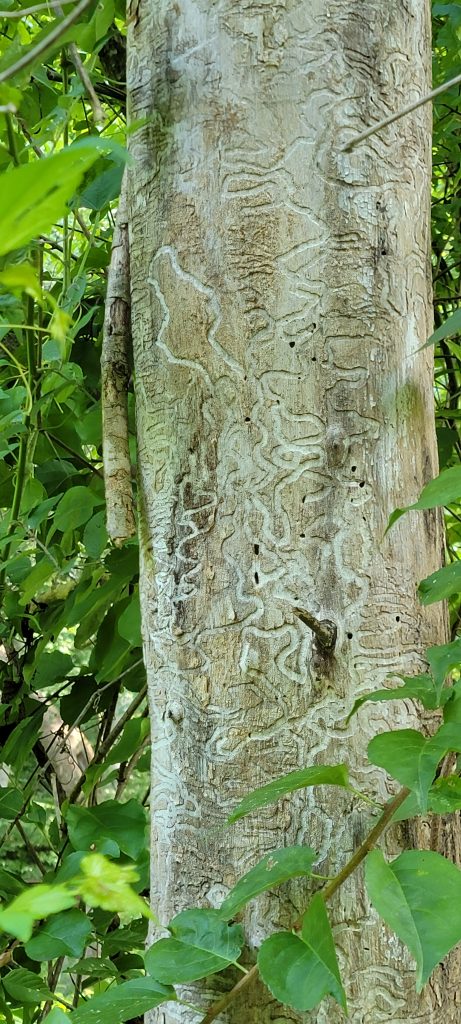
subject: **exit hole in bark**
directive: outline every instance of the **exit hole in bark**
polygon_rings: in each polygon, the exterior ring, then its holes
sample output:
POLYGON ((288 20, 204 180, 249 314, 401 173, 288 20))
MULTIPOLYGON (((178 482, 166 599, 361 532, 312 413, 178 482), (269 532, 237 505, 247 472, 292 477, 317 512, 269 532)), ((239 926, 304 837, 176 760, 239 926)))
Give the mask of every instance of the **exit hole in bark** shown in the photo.
POLYGON ((305 533, 300 533, 300 538, 305 538, 305 533))
POLYGON ((366 482, 362 481, 359 483, 359 487, 362 488, 364 487, 365 483, 366 482))
POLYGON ((396 617, 396 622, 400 622, 400 617, 398 614, 396 617))
POLYGON ((254 546, 254 552, 257 556, 259 553, 259 544, 255 543, 254 546))
POLYGON ((347 638, 350 639, 354 638, 353 637, 353 633, 352 632, 348 632, 347 634, 347 638))
POLYGON ((357 466, 355 465, 354 464, 351 468, 351 472, 356 472, 357 466))
POLYGON ((316 356, 313 356, 311 360, 312 361, 314 362, 317 361, 316 358, 316 356))
POLYGON ((248 416, 246 417, 245 418, 245 422, 250 422, 250 417, 248 416))
POLYGON ((257 584, 259 584, 259 576, 258 572, 255 572, 254 577, 256 585, 257 584))
POLYGON ((295 346, 295 342, 294 341, 290 341, 289 343, 289 347, 292 348, 295 346))

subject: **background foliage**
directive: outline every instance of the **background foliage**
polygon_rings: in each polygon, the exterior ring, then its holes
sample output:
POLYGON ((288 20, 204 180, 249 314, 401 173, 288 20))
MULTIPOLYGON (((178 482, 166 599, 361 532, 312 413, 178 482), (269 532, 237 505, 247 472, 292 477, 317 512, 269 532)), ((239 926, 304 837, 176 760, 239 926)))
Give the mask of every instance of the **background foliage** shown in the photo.
MULTIPOLYGON (((171 981, 190 981, 236 961, 243 943, 239 927, 225 922, 267 883, 268 864, 258 866, 235 887, 216 918, 178 917, 172 924, 168 948, 158 943, 143 960, 147 910, 133 891, 145 892, 148 878, 147 835, 149 740, 140 632, 137 544, 133 540, 120 549, 109 546, 105 526, 101 444, 100 365, 105 290, 115 209, 125 162, 125 12, 121 0, 93 0, 54 42, 54 26, 69 16, 69 3, 33 7, 9 0, 1 14, 0 55, 0 223, 0 501, 1 603, 0 626, 0 738, 3 764, 0 797, 0 1013, 9 1024, 32 1024, 46 1018, 59 1024, 63 1007, 74 1010, 75 1024, 89 1021, 86 997, 97 996, 98 1022, 127 1020, 168 997, 174 998, 171 981), (56 768, 59 757, 67 763, 65 772, 56 768)), ((442 95, 435 106, 433 238, 437 427, 441 467, 455 467, 461 462, 461 237, 459 86, 442 95)), ((274 963, 284 961, 294 943, 305 969, 317 971, 315 1001, 328 992, 346 1006, 323 902, 314 897, 298 936, 280 932, 262 954, 260 972, 281 1001, 301 1000, 306 1010, 314 997, 296 982, 294 995, 271 972, 274 963), (323 929, 326 972, 320 973, 309 935, 323 929)), ((434 85, 458 73, 461 45, 461 4, 434 2, 434 85)), ((456 500, 447 513, 447 561, 454 566, 448 589, 454 634, 460 619, 461 518, 456 500)), ((315 851, 294 848, 269 868, 271 885, 311 870, 315 851)), ((383 867, 377 855, 368 865, 371 888, 380 889, 383 867)), ((326 766, 340 786, 348 785, 342 766, 326 766)), ((423 602, 441 597, 426 580, 420 592, 423 602)), ((129 415, 135 465, 133 399, 129 395, 129 415)), ((394 876, 403 886, 404 867, 394 864, 394 876)), ((253 794, 256 807, 266 798, 253 794)))

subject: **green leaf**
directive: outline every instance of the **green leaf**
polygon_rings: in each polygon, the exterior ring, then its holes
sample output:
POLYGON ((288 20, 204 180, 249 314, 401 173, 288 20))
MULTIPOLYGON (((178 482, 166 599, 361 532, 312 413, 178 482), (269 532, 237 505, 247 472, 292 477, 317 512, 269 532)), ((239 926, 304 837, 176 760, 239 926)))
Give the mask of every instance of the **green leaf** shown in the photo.
POLYGON ((371 762, 383 768, 394 778, 415 792, 422 811, 426 809, 429 789, 434 778, 437 767, 441 759, 450 751, 461 751, 461 731, 457 724, 448 723, 441 726, 434 736, 427 738, 415 730, 396 730, 379 734, 372 739, 368 747, 368 757, 371 762))
POLYGON ((118 619, 117 626, 119 634, 123 639, 127 640, 132 647, 138 647, 142 645, 141 630, 141 617, 139 595, 137 588, 132 597, 130 602, 118 619))
POLYGON ((54 524, 57 529, 63 532, 77 528, 87 522, 92 516, 95 507, 101 504, 103 499, 99 498, 88 488, 81 486, 77 486, 69 489, 64 495, 57 506, 54 518, 54 524))
POLYGON ((38 961, 47 961, 62 956, 81 957, 92 929, 92 925, 88 917, 81 910, 74 909, 57 915, 44 924, 30 940, 25 944, 25 952, 30 959, 38 961))
POLYGON ((59 1007, 55 1007, 46 1015, 45 1021, 49 1024, 70 1024, 70 1020, 69 1015, 65 1013, 59 1007))
POLYGON ((104 766, 108 766, 121 763, 128 760, 134 753, 148 734, 150 730, 150 723, 148 718, 136 717, 126 722, 120 740, 116 743, 107 756, 104 762, 104 766))
POLYGON ((37 1004, 48 999, 54 1000, 55 996, 49 989, 40 976, 24 968, 18 968, 3 976, 2 981, 5 989, 12 999, 19 1003, 28 1005, 37 1004))
POLYGON ((36 713, 20 722, 13 730, 8 737, 2 749, 2 761, 7 764, 11 765, 20 771, 38 738, 39 728, 41 720, 45 711, 45 704, 39 714, 36 713))
POLYGON ((21 264, 12 264, 0 272, 0 285, 7 290, 20 292, 24 291, 34 298, 40 301, 42 292, 36 271, 28 262, 21 264))
POLYGON ((292 846, 279 849, 267 854, 248 872, 241 878, 231 890, 219 909, 220 916, 227 920, 232 917, 250 900, 265 891, 281 884, 291 878, 310 875, 312 871, 312 866, 317 856, 317 852, 308 847, 298 846, 292 846))
POLYGON ((435 852, 407 851, 391 862, 386 862, 380 850, 375 850, 368 855, 365 867, 366 884, 370 900, 383 919, 409 949, 417 964, 416 989, 420 992, 434 968, 461 938, 461 872, 449 861, 435 852))
POLYGON ((258 965, 262 979, 275 997, 281 1002, 300 1011, 312 1010, 326 994, 331 994, 347 1013, 346 998, 341 981, 332 934, 323 899, 318 893, 313 898, 304 916, 301 936, 288 932, 280 932, 271 936, 263 942, 258 955, 258 965))
POLYGON ((0 789, 0 819, 10 820, 14 820, 22 808, 24 800, 23 794, 20 790, 13 787, 8 787, 0 789))
POLYGON ((437 778, 429 792, 428 809, 432 812, 443 815, 461 809, 461 780, 457 775, 452 776, 437 778))
POLYGON ((93 907, 98 907, 123 913, 131 913, 132 917, 147 916, 152 916, 147 904, 131 887, 132 883, 138 881, 139 875, 134 865, 121 865, 112 863, 100 853, 92 853, 82 858, 80 865, 81 877, 76 880, 79 892, 86 903, 93 907))
POLYGON ((8 932, 24 942, 28 941, 32 934, 34 921, 65 910, 75 905, 75 896, 63 885, 35 885, 20 895, 7 907, 0 910, 0 930, 8 932))
POLYGON ((352 717, 365 702, 379 702, 400 699, 415 699, 420 701, 426 709, 433 710, 439 706, 433 679, 428 675, 419 675, 412 677, 400 676, 405 685, 394 688, 381 689, 365 693, 355 701, 353 707, 346 720, 347 724, 352 717))
POLYGON ((222 919, 219 911, 211 910, 191 909, 178 914, 170 923, 169 927, 173 937, 159 940, 150 947, 145 956, 146 969, 154 977, 165 983, 176 983, 181 984, 200 979, 222 970, 237 959, 243 946, 243 934, 240 925, 228 926, 222 919))
POLYGON ((456 561, 438 570, 420 582, 418 589, 421 602, 425 606, 433 603, 461 593, 461 561, 456 561))
POLYGON ((100 511, 89 520, 86 524, 83 535, 83 543, 89 556, 96 559, 100 557, 108 543, 108 538, 105 521, 105 511, 100 511))
POLYGON ((78 806, 70 806, 67 811, 66 818, 68 829, 69 839, 75 850, 90 850, 96 837, 100 840, 104 838, 114 840, 122 851, 135 860, 145 846, 146 815, 144 808, 136 800, 132 799, 125 803, 121 803, 115 800, 109 800, 90 808, 78 806))
POLYGON ((403 508, 398 508, 391 513, 386 529, 386 533, 397 520, 409 510, 424 510, 459 502, 461 498, 461 465, 458 464, 442 471, 439 476, 429 482, 423 489, 417 502, 403 508))
POLYGON ((349 789, 349 782, 347 766, 343 764, 337 765, 322 765, 306 768, 291 772, 258 789, 252 791, 242 800, 227 819, 225 824, 231 824, 246 815, 258 809, 276 801, 287 794, 308 786, 323 785, 334 785, 349 789))
POLYGON ((69 1024, 120 1024, 133 1018, 142 1015, 163 1002, 177 999, 173 987, 163 985, 152 978, 146 976, 127 981, 117 986, 113 986, 100 995, 93 996, 86 1005, 80 1005, 72 1014, 69 1024))
POLYGON ((0 243, 0 256, 27 244, 41 233, 46 231, 66 213, 67 203, 78 187, 86 171, 100 155, 100 147, 76 144, 61 152, 6 171, 1 175, 0 208, 0 221, 3 225, 0 243))
POLYGON ((112 977, 117 977, 118 972, 116 967, 108 957, 85 957, 68 969, 67 973, 81 975, 96 980, 112 977))
POLYGON ((446 321, 437 328, 429 338, 425 346, 424 347, 434 344, 443 339, 458 333, 461 331, 461 309, 458 309, 448 317, 446 321))
POLYGON ((457 667, 461 664, 461 637, 457 637, 453 642, 445 645, 437 645, 426 650, 426 657, 428 661, 436 684, 437 692, 441 693, 444 681, 451 670, 457 667))

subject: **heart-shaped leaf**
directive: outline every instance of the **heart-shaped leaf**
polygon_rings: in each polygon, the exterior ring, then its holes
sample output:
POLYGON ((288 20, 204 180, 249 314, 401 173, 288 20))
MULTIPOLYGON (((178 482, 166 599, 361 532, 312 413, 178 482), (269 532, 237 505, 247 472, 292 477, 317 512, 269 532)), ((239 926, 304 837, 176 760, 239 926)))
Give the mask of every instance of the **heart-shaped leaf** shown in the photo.
POLYGON ((262 979, 273 994, 279 1001, 301 1011, 312 1010, 326 994, 331 994, 347 1013, 346 998, 342 985, 330 926, 323 899, 318 893, 313 898, 304 916, 301 935, 296 935, 291 932, 278 932, 264 941, 258 954, 258 965, 262 979))
POLYGON ((145 958, 146 969, 155 978, 167 984, 182 984, 202 978, 222 970, 237 959, 243 946, 243 933, 239 925, 228 926, 222 919, 219 911, 211 910, 191 909, 178 914, 170 923, 169 928, 173 937, 159 940, 147 951, 145 958))
POLYGON ((422 813, 427 809, 428 793, 440 761, 450 751, 461 751, 461 731, 456 723, 446 723, 431 737, 427 738, 415 730, 396 730, 380 734, 372 739, 368 747, 368 756, 371 762, 383 768, 394 778, 415 792, 422 813))
POLYGON ((420 992, 434 968, 461 938, 461 872, 449 861, 437 853, 429 851, 407 851, 391 862, 386 861, 381 851, 375 850, 368 855, 366 863, 366 885, 371 902, 384 920, 408 948, 416 961, 417 967, 416 989, 420 992))

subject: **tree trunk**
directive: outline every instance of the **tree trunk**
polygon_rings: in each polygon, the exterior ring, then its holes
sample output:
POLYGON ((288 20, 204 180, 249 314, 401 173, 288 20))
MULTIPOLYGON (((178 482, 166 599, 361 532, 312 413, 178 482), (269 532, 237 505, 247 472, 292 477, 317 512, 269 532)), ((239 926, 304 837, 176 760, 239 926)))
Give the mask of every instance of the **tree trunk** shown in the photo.
MULTIPOLYGON (((437 470, 433 418, 431 349, 417 352, 431 330, 429 234, 430 110, 424 107, 347 153, 341 149, 359 130, 425 92, 430 82, 430 0, 262 0, 258 3, 134 0, 130 13, 128 85, 131 119, 148 118, 131 136, 130 219, 131 275, 142 529, 142 613, 153 732, 152 821, 152 900, 162 922, 187 905, 218 906, 230 886, 266 852, 299 841, 318 848, 321 865, 332 875, 368 830, 370 813, 339 790, 306 792, 221 831, 226 814, 248 790, 297 767, 347 760, 359 785, 385 798, 390 781, 364 761, 367 742, 379 729, 414 724, 414 709, 376 704, 345 724, 356 695, 382 684, 388 673, 420 670, 426 646, 445 639, 446 622, 440 609, 420 609, 415 583, 440 565, 442 538, 436 514, 411 514, 383 537, 389 511, 412 501, 437 470), (294 606, 337 624, 338 638, 333 656, 322 655, 294 606)), ((353 1024, 457 1021, 453 989, 429 987, 417 998, 410 962, 366 904, 361 877, 353 878, 331 908, 353 1024)), ((250 905, 244 921, 250 951, 274 928, 289 925, 309 898, 306 882, 294 882, 250 905)), ((219 1018, 235 1024, 306 1020, 256 986, 219 1018)), ((152 1018, 167 1024, 197 1020, 191 1010, 173 1004, 160 1007, 152 1018)), ((227 977, 211 979, 191 996, 196 1004, 232 983, 227 977)), ((337 1022, 343 1013, 329 1000, 308 1021, 337 1022)))

